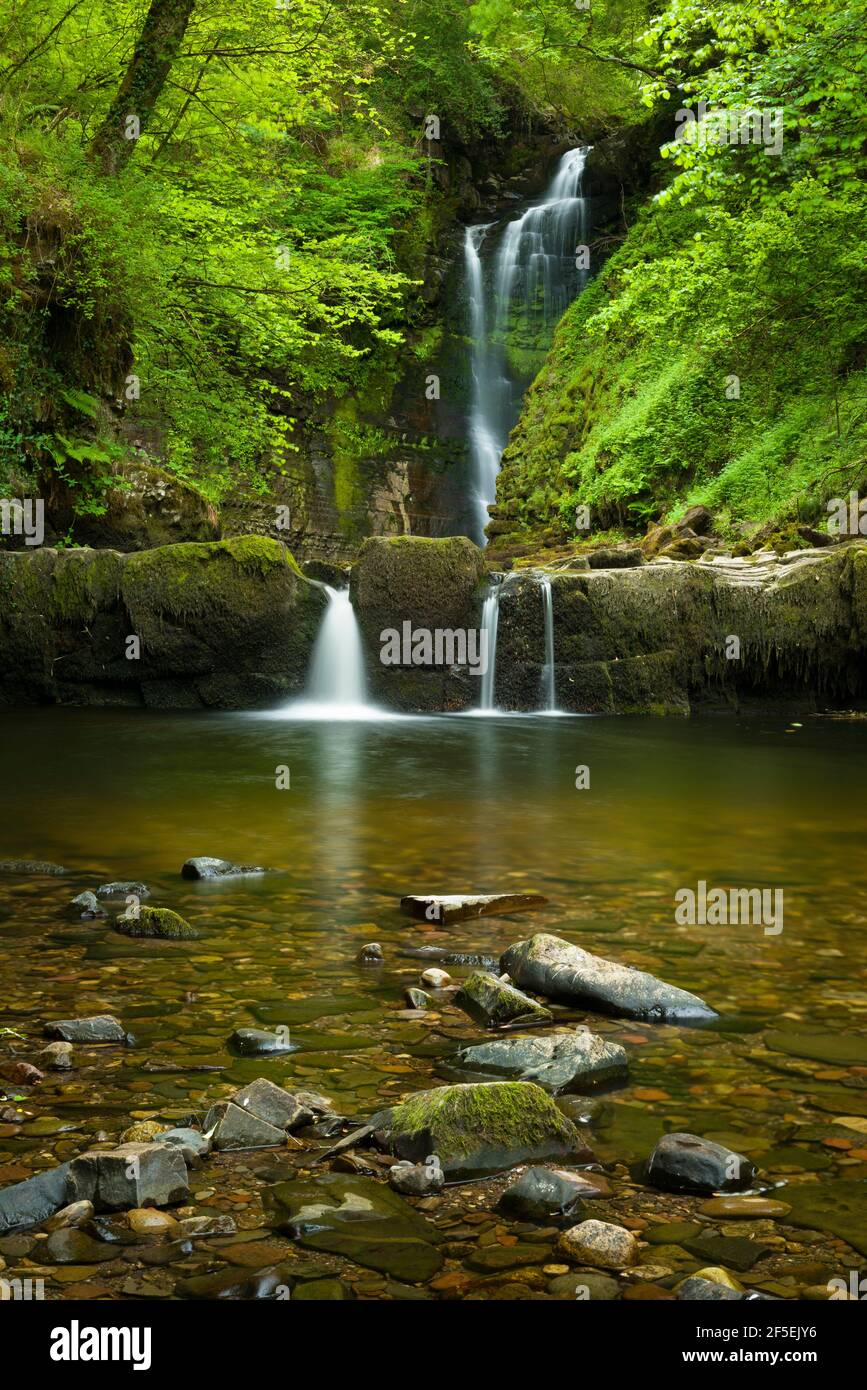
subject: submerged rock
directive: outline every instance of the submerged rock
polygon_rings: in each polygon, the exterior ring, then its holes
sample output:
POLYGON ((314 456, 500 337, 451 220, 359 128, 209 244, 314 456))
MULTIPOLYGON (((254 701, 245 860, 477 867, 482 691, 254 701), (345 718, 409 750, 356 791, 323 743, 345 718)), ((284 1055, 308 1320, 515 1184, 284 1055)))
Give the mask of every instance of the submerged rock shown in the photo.
POLYGON ((493 1074, 518 1080, 535 1082, 550 1093, 590 1091, 598 1087, 626 1079, 628 1072, 627 1054, 622 1047, 588 1032, 577 1032, 572 1035, 513 1037, 463 1048, 447 1063, 450 1068, 469 1072, 493 1074))
POLYGON ((198 939, 199 933, 178 914, 168 909, 142 906, 131 909, 117 917, 115 924, 116 930, 126 936, 175 940, 198 939))
POLYGON ((508 948, 501 958, 500 967, 521 987, 562 1003, 595 1008, 599 1011, 625 1017, 663 1021, 700 1021, 717 1017, 715 1011, 697 996, 662 981, 651 975, 594 955, 554 935, 538 934, 508 948))
POLYGON ((188 1196, 187 1169, 181 1154, 174 1146, 157 1143, 125 1143, 112 1150, 87 1152, 72 1160, 69 1166, 69 1195, 72 1200, 90 1200, 97 1208, 115 1210, 167 1205, 184 1200, 188 1196))
POLYGON ((47 1070, 61 1071, 70 1069, 73 1064, 73 1048, 70 1042, 52 1042, 39 1052, 38 1056, 42 1059, 47 1070))
POLYGON ((44 1079, 44 1073, 31 1064, 24 1061, 10 1061, 0 1064, 0 1079, 5 1081, 15 1086, 24 1085, 34 1085, 44 1079))
POLYGON ((223 878, 266 874, 268 870, 261 866, 242 864, 218 858, 206 856, 198 856, 187 860, 181 867, 181 876, 187 879, 202 880, 211 880, 223 878))
POLYGON ((415 1094, 385 1116, 381 1126, 387 1147, 399 1156, 419 1163, 436 1153, 448 1179, 493 1173, 533 1160, 568 1157, 587 1162, 592 1156, 575 1129, 540 1087, 530 1082, 498 1082, 446 1086, 415 1094))
POLYGON ((690 1276, 677 1285, 676 1292, 678 1300, 705 1301, 742 1301, 744 1296, 743 1292, 737 1290, 710 1280, 704 1277, 690 1276))
POLYGON ((98 1015, 78 1019, 64 1020, 49 1023, 44 1026, 45 1036, 71 1043, 116 1043, 126 1041, 127 1035, 122 1025, 116 1017, 109 1015, 98 1015))
POLYGON ((489 915, 500 915, 527 910, 547 904, 547 898, 537 893, 503 893, 480 895, 409 895, 401 898, 400 908, 403 913, 419 920, 425 920, 442 924, 489 915))
POLYGON ((52 876, 58 876, 65 875, 68 871, 62 866, 46 861, 17 860, 0 860, 0 873, 15 875, 52 876))
POLYGON ((284 1182, 265 1189, 262 1198, 268 1220, 275 1229, 288 1233, 305 1247, 340 1255, 355 1263, 410 1282, 422 1282, 435 1275, 443 1263, 436 1245, 439 1233, 397 1194, 377 1180, 352 1174, 332 1173, 309 1179, 284 1182))
POLYGON ((378 965, 383 963, 384 959, 384 955, 380 943, 376 942, 370 942, 361 947, 355 957, 356 963, 363 965, 378 965))
POLYGON ((165 1126, 154 1120, 138 1121, 123 1131, 120 1137, 120 1143, 145 1142, 150 1142, 162 1134, 165 1126))
POLYGON ((119 898, 129 896, 134 896, 140 899, 150 897, 150 890, 146 884, 136 881, 114 881, 102 885, 96 889, 97 898, 119 898))
POLYGON ((656 1145, 647 1163, 645 1173, 646 1180, 651 1186, 668 1191, 681 1191, 709 1194, 716 1192, 736 1192, 750 1187, 756 1175, 756 1167, 748 1158, 715 1142, 687 1133, 672 1133, 662 1137, 656 1145))
POLYGON ((595 1195, 597 1189, 578 1175, 565 1171, 536 1166, 528 1168, 500 1197, 496 1208, 511 1219, 557 1224, 570 1218, 574 1220, 583 1216, 582 1203, 587 1194, 595 1195))
POLYGON ((498 979, 494 975, 487 972, 478 971, 465 980, 452 1001, 482 1026, 493 1027, 521 1021, 536 1020, 540 1022, 552 1019, 551 1012, 509 984, 498 979))
POLYGON ((278 1053, 286 1054, 297 1050, 297 1046, 291 1043, 288 1031, 271 1032, 264 1030, 248 1028, 241 1028, 234 1030, 227 1041, 227 1045, 240 1056, 254 1056, 278 1053))
POLYGON ((84 919, 91 919, 99 917, 105 917, 106 913, 99 903, 95 894, 89 891, 85 891, 72 899, 69 904, 69 912, 84 919))
POLYGON ((206 1135, 199 1131, 190 1127, 179 1127, 160 1132, 159 1142, 173 1145, 179 1149, 188 1167, 192 1166, 204 1158, 209 1153, 211 1146, 210 1141, 206 1135))

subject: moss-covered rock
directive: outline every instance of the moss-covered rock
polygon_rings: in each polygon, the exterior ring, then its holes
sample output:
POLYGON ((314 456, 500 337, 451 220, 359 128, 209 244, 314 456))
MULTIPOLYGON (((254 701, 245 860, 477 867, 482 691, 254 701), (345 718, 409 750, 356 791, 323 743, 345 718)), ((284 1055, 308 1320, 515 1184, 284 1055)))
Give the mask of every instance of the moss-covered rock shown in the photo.
POLYGON ((467 631, 478 628, 482 596, 486 587, 486 570, 482 551, 465 537, 431 539, 404 537, 367 539, 352 570, 351 593, 364 638, 371 689, 374 696, 397 708, 429 710, 470 708, 479 701, 479 678, 470 674, 468 669, 438 665, 384 665, 381 660, 382 634, 387 630, 402 632, 404 623, 430 632, 467 631))
POLYGON ((386 1126, 389 1147, 400 1156, 419 1163, 435 1153, 448 1178, 466 1177, 500 1171, 522 1163, 546 1159, 584 1156, 588 1154, 573 1124, 565 1118, 542 1088, 531 1082, 497 1082, 445 1086, 411 1096, 392 1112, 386 1126))
POLYGON ((123 465, 118 474, 117 486, 110 489, 105 498, 105 512, 99 516, 74 516, 71 496, 67 499, 66 511, 49 508, 49 523, 58 534, 66 534, 70 529, 78 544, 127 552, 187 541, 215 541, 220 537, 219 518, 213 506, 195 487, 161 468, 148 462, 136 460, 123 465))
POLYGON ((178 914, 168 909, 142 905, 117 917, 115 925, 118 931, 127 936, 178 940, 185 939, 197 939, 198 933, 178 914))
POLYGON ((305 579, 292 557, 279 542, 256 536, 211 543, 183 543, 130 554, 84 549, 0 553, 0 701, 163 706, 257 707, 301 690, 326 598, 320 588, 305 579), (138 652, 128 639, 138 638, 138 652))

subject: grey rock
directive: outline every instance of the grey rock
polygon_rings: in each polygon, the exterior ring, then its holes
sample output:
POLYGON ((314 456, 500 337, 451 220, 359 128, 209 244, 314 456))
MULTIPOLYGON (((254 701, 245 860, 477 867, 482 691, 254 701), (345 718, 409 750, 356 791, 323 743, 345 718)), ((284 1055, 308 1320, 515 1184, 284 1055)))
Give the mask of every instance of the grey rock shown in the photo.
POLYGON ((220 1102, 210 1108, 205 1118, 203 1127, 206 1134, 210 1135, 213 1148, 219 1150, 250 1149, 277 1146, 285 1143, 285 1132, 236 1105, 230 1102, 220 1102))
POLYGON ((48 1070, 62 1071, 71 1069, 73 1065, 73 1048, 70 1042, 54 1042, 48 1044, 38 1054, 43 1066, 48 1070))
POLYGON ((109 1015, 98 1015, 81 1018, 51 1022, 44 1026, 44 1036, 72 1043, 116 1043, 126 1041, 127 1035, 122 1025, 116 1017, 109 1015))
POLYGON ((256 1056, 277 1053, 287 1054, 298 1049, 290 1042, 288 1032, 272 1032, 264 1030, 248 1028, 239 1028, 234 1031, 227 1040, 228 1047, 242 1056, 256 1056))
POLYGON ((182 1219, 179 1224, 183 1238, 201 1238, 236 1234, 237 1227, 234 1220, 228 1213, 209 1216, 196 1216, 182 1219))
POLYGON ((363 965, 376 965, 381 964, 384 960, 384 955, 380 943, 376 942, 370 942, 361 947, 355 957, 356 963, 363 965))
POLYGON ((404 1000, 408 1007, 414 1009, 427 1009, 430 1002, 430 997, 425 991, 415 987, 408 987, 404 992, 404 1000))
POLYGON ((334 1103, 327 1097, 319 1093, 308 1090, 299 1090, 294 1093, 298 1102, 315 1114, 329 1115, 334 1113, 334 1103))
POLYGON ((535 1020, 541 1022, 552 1019, 551 1012, 508 983, 497 979, 493 974, 478 970, 465 980, 452 1001, 481 1026, 494 1027, 521 1021, 535 1020))
POLYGON ((444 1173, 439 1163, 414 1164, 408 1161, 403 1161, 389 1168, 388 1181, 393 1189, 406 1195, 423 1196, 434 1194, 442 1190, 445 1182, 444 1173))
POLYGON ((105 917, 106 913, 99 903, 96 896, 91 892, 85 891, 72 899, 69 904, 69 910, 72 914, 85 918, 105 917))
POLYGON ((276 1128, 288 1131, 310 1122, 314 1113, 298 1100, 297 1096, 264 1078, 258 1078, 232 1096, 232 1103, 276 1128))
POLYGON ((269 871, 261 866, 246 864, 239 864, 223 859, 206 856, 199 856, 188 859, 182 866, 181 873, 183 878, 210 880, 263 874, 269 871))
POLYGON ((628 1073, 627 1055, 624 1048, 589 1032, 577 1032, 571 1035, 535 1036, 507 1038, 462 1048, 448 1064, 448 1068, 478 1074, 491 1074, 524 1081, 533 1081, 552 1094, 587 1091, 625 1079, 628 1073))
POLYGON ((663 1190, 699 1193, 735 1192, 750 1188, 757 1171, 755 1165, 746 1157, 721 1145, 695 1135, 680 1132, 665 1135, 657 1143, 646 1165, 645 1178, 650 1185, 663 1190))
POLYGON ((40 1224, 68 1205, 68 1182, 69 1164, 65 1163, 23 1181, 0 1190, 0 1236, 40 1224))
POLYGON ((72 1160, 69 1166, 69 1195, 72 1200, 90 1200, 98 1209, 123 1210, 151 1206, 163 1206, 184 1200, 188 1194, 187 1170, 182 1154, 175 1146, 154 1142, 123 1144, 112 1150, 87 1152, 72 1160))
POLYGON ((202 1160, 210 1152, 211 1144, 206 1135, 200 1131, 189 1127, 178 1127, 162 1132, 159 1136, 158 1142, 162 1144, 171 1144, 180 1150, 188 1167, 202 1160))
POLYGON ((662 981, 651 975, 594 955, 558 937, 543 933, 510 946, 501 958, 500 967, 521 987, 563 1003, 594 1008, 602 1012, 624 1017, 661 1021, 698 1021, 717 1017, 715 1011, 697 996, 662 981))
POLYGON ((692 1276, 685 1279, 677 1288, 677 1300, 712 1301, 741 1301, 745 1298, 743 1293, 724 1285, 718 1284, 700 1277, 692 1276))
POLYGON ((623 549, 601 548, 590 553, 587 558, 591 569, 615 569, 636 567, 644 564, 644 557, 642 552, 637 546, 623 549))
POLYGON ((496 1208, 512 1219, 558 1224, 567 1220, 579 1221, 583 1215, 582 1199, 587 1189, 581 1180, 562 1170, 555 1170, 544 1167, 530 1167, 502 1194, 496 1208))

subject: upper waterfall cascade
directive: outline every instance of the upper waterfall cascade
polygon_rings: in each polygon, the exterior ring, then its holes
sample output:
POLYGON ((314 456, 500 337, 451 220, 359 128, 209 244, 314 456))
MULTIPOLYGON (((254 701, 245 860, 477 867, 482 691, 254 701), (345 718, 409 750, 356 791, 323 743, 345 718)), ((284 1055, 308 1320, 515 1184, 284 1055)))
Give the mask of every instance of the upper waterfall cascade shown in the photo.
POLYGON ((588 201, 583 192, 583 174, 590 147, 581 146, 563 155, 544 197, 511 220, 467 227, 464 248, 466 290, 469 314, 472 386, 469 422, 469 437, 474 493, 475 539, 484 545, 489 505, 495 500, 497 475, 509 433, 517 420, 524 381, 510 358, 510 347, 527 345, 536 350, 548 344, 554 326, 589 276, 579 249, 585 246, 588 229, 588 201))

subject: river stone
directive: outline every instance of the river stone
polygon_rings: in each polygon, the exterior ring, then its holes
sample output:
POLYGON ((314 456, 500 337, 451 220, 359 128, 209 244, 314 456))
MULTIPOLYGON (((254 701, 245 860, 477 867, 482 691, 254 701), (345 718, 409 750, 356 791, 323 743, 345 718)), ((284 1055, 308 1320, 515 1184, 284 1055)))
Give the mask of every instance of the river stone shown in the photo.
POLYGON ((125 936, 176 940, 198 940, 199 933, 178 914, 168 909, 151 907, 143 905, 132 909, 116 917, 115 929, 125 936))
POLYGON ((89 1151, 72 1160, 69 1166, 69 1196, 76 1200, 91 1200, 99 1209, 120 1210, 150 1206, 163 1206, 182 1201, 188 1196, 187 1169, 181 1154, 174 1146, 155 1143, 127 1143, 109 1151, 89 1151))
POLYGON ((150 897, 150 889, 143 883, 135 881, 114 881, 97 887, 96 894, 98 898, 124 898, 128 896, 134 896, 140 899, 150 897))
POLYGON ((419 1196, 427 1196, 441 1191, 444 1186, 444 1174, 438 1163, 414 1164, 405 1159, 389 1168, 388 1181, 393 1189, 406 1195, 419 1196))
POLYGON ((203 1238, 217 1236, 232 1235, 236 1233, 237 1228, 234 1218, 227 1214, 217 1214, 183 1218, 179 1223, 181 1238, 203 1238))
POLYGON ((295 1095, 264 1078, 258 1078, 233 1095, 231 1099, 234 1105, 248 1111, 253 1115, 273 1126, 288 1131, 310 1122, 313 1117, 313 1111, 300 1102, 295 1095))
POLYGON ((61 1071, 70 1069, 73 1064, 73 1048, 70 1042, 54 1042, 49 1044, 39 1052, 38 1056, 44 1060, 44 1065, 48 1070, 61 1071))
POLYGON ((165 1126, 155 1120, 145 1120, 136 1122, 121 1133, 120 1143, 141 1142, 150 1142, 162 1134, 165 1126))
POLYGON ((690 1276, 678 1285, 676 1291, 678 1300, 709 1301, 741 1301, 744 1296, 742 1292, 702 1277, 690 1276))
POLYGON ((465 980, 452 1001, 481 1026, 492 1027, 513 1023, 519 1020, 543 1022, 552 1018, 551 1012, 509 984, 497 979, 492 973, 477 971, 465 980))
POLYGON ((84 1232, 75 1228, 69 1227, 52 1232, 45 1243, 39 1247, 40 1256, 55 1264, 74 1264, 81 1265, 98 1263, 114 1257, 114 1252, 110 1245, 96 1241, 84 1232))
POLYGON ((536 1166, 528 1169, 501 1195, 496 1208, 512 1219, 558 1224, 569 1219, 576 1221, 583 1215, 582 1200, 592 1188, 579 1177, 566 1171, 536 1166))
POLYGON ((176 1237, 179 1232, 180 1226, 178 1220, 170 1214, 151 1207, 131 1209, 127 1217, 130 1229, 140 1236, 153 1237, 161 1237, 171 1235, 176 1237))
POLYGON ((266 1215, 273 1228, 288 1233, 305 1247, 340 1255, 356 1263, 409 1282, 424 1282, 439 1271, 443 1262, 436 1246, 439 1234, 420 1214, 407 1205, 400 1196, 376 1180, 352 1174, 332 1173, 313 1178, 279 1183, 264 1190, 263 1199, 266 1215))
POLYGON ((65 875, 68 871, 63 867, 54 863, 43 861, 15 860, 0 860, 0 873, 19 875, 52 876, 58 876, 65 875))
POLYGON ((436 1154, 448 1179, 467 1178, 505 1170, 526 1162, 569 1158, 575 1161, 592 1161, 592 1157, 571 1122, 567 1121, 544 1091, 534 1083, 507 1081, 446 1086, 412 1095, 389 1114, 382 1124, 388 1147, 400 1157, 423 1163, 429 1155, 436 1154))
POLYGON ((799 1227, 828 1232, 849 1244, 861 1254, 867 1256, 867 1182, 852 1179, 816 1183, 788 1185, 786 1189, 787 1200, 791 1205, 791 1210, 786 1223, 799 1227))
POLYGON ((518 1080, 535 1082, 551 1093, 588 1091, 626 1078, 628 1070, 627 1055, 623 1047, 588 1032, 576 1032, 570 1035, 514 1037, 466 1047, 460 1050, 447 1065, 461 1071, 493 1074, 518 1080))
POLYGON ((65 1163, 40 1173, 31 1178, 0 1190, 0 1236, 40 1224, 68 1205, 68 1186, 69 1164, 65 1163))
POLYGON ((716 1012, 697 996, 662 981, 651 975, 594 955, 558 937, 542 933, 510 946, 501 958, 500 967, 519 987, 572 1006, 584 1006, 620 1016, 658 1021, 700 1021, 717 1017, 716 1012))
POLYGON ((404 992, 404 1000, 408 1007, 414 1009, 426 1009, 430 1002, 430 996, 424 991, 415 987, 409 987, 404 992))
POLYGON ((70 1204, 64 1207, 43 1224, 45 1231, 50 1232, 70 1227, 78 1227, 91 1219, 94 1214, 93 1204, 87 1200, 82 1200, 70 1204))
POLYGON ((699 1193, 736 1192, 750 1187, 758 1171, 749 1159, 724 1146, 688 1133, 671 1133, 659 1139, 646 1165, 645 1178, 650 1185, 662 1190, 699 1193))
POLYGON ((550 1253, 550 1246, 538 1244, 524 1244, 520 1242, 511 1246, 496 1244, 478 1247, 468 1256, 467 1263, 469 1268, 480 1272, 493 1273, 533 1265, 543 1265, 550 1253))
POLYGON ((182 866, 181 874, 185 879, 209 880, 252 875, 259 875, 269 872, 264 867, 247 864, 239 864, 222 859, 206 856, 199 856, 188 859, 182 866))
POLYGON ((553 1297, 582 1301, 615 1301, 621 1297, 621 1286, 616 1279, 602 1273, 582 1270, 553 1278, 548 1286, 548 1291, 553 1297))
POLYGON ((210 1137, 213 1148, 217 1150, 238 1149, 250 1149, 283 1145, 286 1137, 282 1128, 278 1128, 230 1102, 217 1102, 208 1112, 203 1123, 204 1132, 210 1137))
POLYGON ((211 1146, 210 1140, 202 1132, 191 1127, 177 1127, 160 1133, 158 1142, 173 1145, 179 1149, 188 1167, 195 1165, 209 1153, 211 1146))
POLYGON ((547 904, 547 898, 537 893, 503 893, 480 895, 409 895, 401 898, 400 911, 418 920, 425 920, 444 924, 489 915, 502 915, 531 909, 547 904))
POLYGON ((787 1203, 760 1196, 730 1196, 714 1198, 701 1204, 698 1211, 702 1215, 714 1218, 737 1219, 763 1218, 774 1219, 786 1216, 792 1209, 787 1203))
POLYGON ((82 1018, 57 1021, 46 1024, 43 1031, 45 1036, 71 1043, 117 1043, 126 1041, 125 1030, 117 1018, 110 1015, 98 1015, 82 1018))
POLYGON ((19 1060, 0 1063, 0 1078, 16 1087, 21 1085, 32 1086, 44 1079, 44 1073, 30 1063, 19 1060))
POLYGON ((765 1044, 770 1050, 781 1052, 791 1056, 847 1067, 856 1065, 867 1066, 867 1038, 841 1033, 818 1030, 796 1029, 768 1031, 764 1037, 765 1044))
POLYGON ((73 898, 68 905, 70 913, 84 918, 106 917, 105 911, 100 905, 95 894, 89 891, 85 891, 73 898))
POLYGON ((638 1251, 635 1238, 627 1229, 591 1218, 561 1233, 555 1249, 556 1253, 565 1257, 576 1263, 602 1269, 622 1270, 628 1268, 636 1263, 638 1251))
POLYGON ((694 1239, 684 1240, 682 1245, 685 1250, 697 1258, 714 1266, 730 1267, 742 1272, 750 1270, 757 1261, 775 1248, 744 1236, 723 1236, 703 1235, 694 1239))
POLYGON ((257 1056, 278 1053, 287 1054, 297 1050, 297 1046, 290 1043, 288 1032, 271 1032, 259 1029, 239 1028, 234 1031, 227 1040, 227 1046, 242 1056, 257 1056))
POLYGON ((384 954, 380 943, 376 942, 369 942, 362 946, 355 956, 356 963, 363 965, 378 965, 384 963, 384 954))

